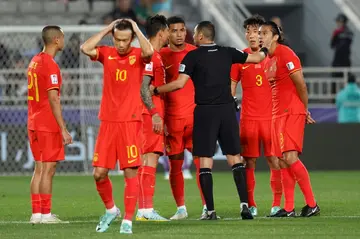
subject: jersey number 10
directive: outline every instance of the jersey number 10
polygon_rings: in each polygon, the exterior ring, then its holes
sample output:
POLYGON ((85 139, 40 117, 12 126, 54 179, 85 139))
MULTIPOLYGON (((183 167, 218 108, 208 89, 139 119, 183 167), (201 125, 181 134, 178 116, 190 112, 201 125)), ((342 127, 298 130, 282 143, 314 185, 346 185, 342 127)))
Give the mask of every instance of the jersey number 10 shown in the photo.
POLYGON ((127 78, 127 70, 123 70, 117 69, 116 72, 116 81, 125 81, 127 78))

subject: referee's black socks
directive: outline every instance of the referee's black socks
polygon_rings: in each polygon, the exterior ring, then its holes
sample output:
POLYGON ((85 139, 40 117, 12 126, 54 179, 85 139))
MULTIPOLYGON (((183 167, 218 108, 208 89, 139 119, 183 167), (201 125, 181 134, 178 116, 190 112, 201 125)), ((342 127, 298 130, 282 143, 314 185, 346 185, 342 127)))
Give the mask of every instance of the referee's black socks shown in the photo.
POLYGON ((246 178, 245 165, 241 163, 237 163, 232 166, 233 176, 235 183, 237 188, 238 194, 240 198, 241 203, 248 203, 248 198, 247 187, 246 178))
POLYGON ((213 189, 213 183, 212 172, 210 168, 200 168, 199 174, 199 178, 202 191, 206 203, 207 209, 209 212, 214 211, 213 189))

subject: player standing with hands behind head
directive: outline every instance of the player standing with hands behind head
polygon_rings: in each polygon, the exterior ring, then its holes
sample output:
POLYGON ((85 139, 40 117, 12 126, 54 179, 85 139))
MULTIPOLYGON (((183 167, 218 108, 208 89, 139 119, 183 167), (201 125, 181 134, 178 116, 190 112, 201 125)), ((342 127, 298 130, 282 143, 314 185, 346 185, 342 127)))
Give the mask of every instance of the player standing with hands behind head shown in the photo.
POLYGON ((272 90, 273 113, 272 126, 272 152, 275 156, 280 157, 281 174, 285 200, 285 208, 278 211, 273 217, 290 217, 295 216, 294 205, 294 198, 295 182, 297 181, 305 199, 307 205, 303 208, 300 215, 306 217, 314 216, 320 213, 320 209, 315 200, 312 189, 309 175, 307 169, 299 159, 298 155, 302 152, 304 132, 305 124, 311 124, 315 123, 308 110, 308 95, 306 86, 302 72, 300 60, 290 48, 281 44, 283 41, 281 30, 274 22, 270 21, 263 24, 260 28, 260 44, 270 45, 269 52, 269 59, 266 63, 265 69, 265 73, 272 90))
POLYGON ((139 182, 137 173, 138 168, 141 164, 141 120, 142 106, 140 94, 144 61, 149 62, 153 53, 153 48, 141 32, 135 22, 131 20, 118 20, 113 22, 103 30, 86 41, 81 47, 81 51, 95 61, 101 62, 104 67, 103 92, 99 114, 99 118, 101 122, 95 148, 93 160, 94 171, 93 173, 97 190, 106 208, 106 214, 102 216, 100 221, 96 228, 96 232, 105 232, 113 220, 120 215, 120 211, 114 203, 112 192, 112 185, 108 175, 109 169, 114 169, 118 159, 120 162, 120 169, 124 170, 125 181, 124 198, 125 214, 119 232, 128 234, 132 233, 132 219, 135 212, 139 193, 139 182), (110 32, 113 37, 114 47, 106 46, 96 46, 110 32), (135 48, 131 47, 131 43, 136 35, 142 48, 135 48))
MULTIPOLYGON (((188 81, 182 90, 167 93, 165 97, 165 124, 167 128, 168 135, 166 137, 166 149, 170 162, 170 172, 169 179, 173 195, 178 209, 174 216, 169 219, 173 220, 185 219, 188 215, 185 205, 184 178, 182 171, 182 167, 184 162, 184 150, 187 149, 192 152, 193 113, 195 106, 194 98, 195 92, 192 81, 188 81)), ((168 20, 170 34, 168 47, 162 49, 160 53, 164 62, 166 71, 166 82, 169 83, 177 79, 179 72, 179 66, 185 55, 196 48, 195 46, 185 43, 186 33, 185 21, 181 17, 172 16, 168 20)), ((200 166, 199 158, 195 157, 194 162, 196 169, 196 179, 201 196, 203 205, 203 215, 206 216, 206 204, 202 194, 198 175, 200 166)))
POLYGON ((213 181, 212 176, 213 156, 215 152, 217 139, 218 140, 223 153, 227 156, 228 163, 232 168, 234 179, 240 200, 241 217, 244 219, 253 219, 248 207, 248 201, 244 161, 240 156, 239 126, 237 121, 233 98, 231 94, 230 73, 232 64, 250 62, 257 63, 261 62, 266 56, 267 52, 267 48, 262 48, 259 53, 249 54, 230 47, 222 47, 215 44, 215 27, 210 21, 202 21, 195 28, 194 40, 196 44, 200 46, 198 49, 191 51, 186 55, 179 67, 179 75, 177 80, 162 86, 153 88, 154 95, 162 93, 174 91, 183 88, 190 77, 194 83, 195 91, 195 100, 196 106, 194 111, 193 150, 194 156, 200 157, 200 172, 199 177, 202 190, 206 202, 207 210, 207 217, 203 220, 216 220, 217 218, 214 206, 213 193, 213 181))
MULTIPOLYGON (((274 215, 280 208, 282 193, 281 175, 279 165, 279 159, 271 155, 271 140, 272 96, 270 86, 265 76, 264 69, 265 60, 259 64, 236 64, 232 66, 231 76, 232 82, 232 95, 236 96, 236 86, 240 80, 243 91, 240 122, 240 139, 242 150, 241 154, 244 158, 246 162, 246 168, 247 186, 250 210, 253 216, 257 216, 257 210, 254 197, 255 181, 255 173, 256 159, 260 156, 261 148, 263 144, 264 154, 271 170, 270 182, 273 195, 273 201, 270 215, 274 215)), ((245 36, 250 46, 243 51, 251 53, 260 51, 258 29, 265 21, 263 17, 258 15, 254 15, 244 21, 244 27, 246 31, 245 36)))
POLYGON ((64 145, 72 144, 72 138, 67 130, 62 114, 60 99, 60 90, 62 83, 60 69, 54 59, 58 51, 61 51, 64 47, 64 34, 62 30, 59 26, 46 26, 42 31, 42 38, 45 46, 42 52, 33 57, 28 67, 28 134, 31 150, 35 160, 35 168, 30 187, 32 206, 32 216, 29 223, 64 223, 51 213, 52 195, 52 185, 53 177, 56 171, 57 162, 65 159, 64 145))

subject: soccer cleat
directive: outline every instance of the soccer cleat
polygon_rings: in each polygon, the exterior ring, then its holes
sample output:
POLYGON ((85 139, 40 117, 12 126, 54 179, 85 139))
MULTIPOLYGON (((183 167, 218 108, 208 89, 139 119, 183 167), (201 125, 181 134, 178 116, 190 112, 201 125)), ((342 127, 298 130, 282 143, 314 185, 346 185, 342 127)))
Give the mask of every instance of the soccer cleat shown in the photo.
POLYGON ((120 233, 123 234, 132 234, 132 225, 128 223, 123 221, 120 227, 120 233))
POLYGON ((251 212, 252 216, 257 216, 258 215, 258 211, 256 207, 253 206, 249 208, 250 212, 251 212))
POLYGON ((142 221, 155 221, 160 222, 169 221, 169 220, 165 218, 160 215, 159 215, 157 211, 153 210, 152 212, 148 213, 144 213, 143 216, 144 220, 142 221))
POLYGON ((208 213, 207 212, 206 217, 201 218, 200 220, 217 220, 218 218, 215 211, 211 212, 210 214, 208 213))
POLYGON ((277 206, 275 206, 271 208, 270 217, 274 215, 280 210, 281 210, 281 207, 277 206))
POLYGON ((35 215, 33 214, 30 219, 30 223, 33 224, 37 224, 41 223, 41 215, 39 212, 39 215, 35 215))
POLYGON ((320 214, 320 208, 317 204, 315 207, 310 207, 307 205, 302 208, 300 216, 304 217, 308 217, 315 216, 320 214))
POLYGON ((58 218, 57 215, 53 214, 51 214, 50 217, 46 217, 42 216, 41 221, 40 223, 43 224, 54 224, 69 223, 69 221, 63 221, 58 218))
POLYGON ((165 180, 169 180, 169 172, 165 172, 164 174, 164 178, 165 180))
POLYGON ((117 212, 112 214, 107 212, 100 218, 100 222, 98 224, 96 228, 96 232, 104 232, 108 229, 111 224, 116 218, 121 216, 120 210, 121 209, 117 208, 117 212))
POLYGON ((174 215, 174 216, 171 217, 170 220, 179 220, 186 219, 188 216, 188 214, 186 210, 187 209, 181 208, 179 209, 178 209, 174 215))
POLYGON ((183 178, 186 179, 193 179, 193 177, 189 169, 185 169, 181 172, 183 173, 183 178))
POLYGON ((249 220, 253 219, 253 216, 251 212, 247 206, 245 204, 244 206, 243 204, 242 209, 240 214, 242 219, 245 220, 249 220))
MULTIPOLYGON (((202 211, 201 217, 197 220, 208 220, 206 219, 208 216, 208 211, 206 207, 204 207, 202 211)), ((220 219, 219 215, 218 217, 217 215, 217 219, 220 219)))
POLYGON ((146 221, 146 219, 144 217, 143 213, 138 210, 136 216, 135 220, 138 221, 146 221))
POLYGON ((296 216, 294 208, 292 211, 288 212, 284 209, 281 209, 277 211, 278 212, 271 216, 272 217, 294 217, 296 216))

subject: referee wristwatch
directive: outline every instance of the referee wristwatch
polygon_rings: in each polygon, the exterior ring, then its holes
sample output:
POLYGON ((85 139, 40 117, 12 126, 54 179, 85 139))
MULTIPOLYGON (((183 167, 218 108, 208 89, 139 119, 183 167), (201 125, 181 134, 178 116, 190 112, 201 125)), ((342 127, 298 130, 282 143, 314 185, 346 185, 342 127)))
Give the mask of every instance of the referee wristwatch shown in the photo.
POLYGON ((159 95, 158 88, 156 86, 153 91, 153 92, 155 96, 159 95))

